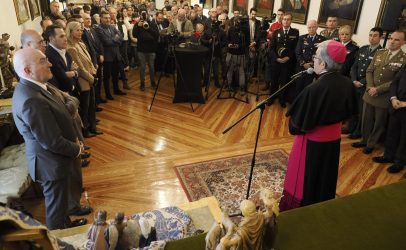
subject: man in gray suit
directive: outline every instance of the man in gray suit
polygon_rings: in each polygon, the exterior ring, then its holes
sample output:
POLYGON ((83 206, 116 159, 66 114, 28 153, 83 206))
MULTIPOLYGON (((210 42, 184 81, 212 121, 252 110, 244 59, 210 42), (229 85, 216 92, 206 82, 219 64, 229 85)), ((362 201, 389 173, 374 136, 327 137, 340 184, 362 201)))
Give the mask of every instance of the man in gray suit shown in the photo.
POLYGON ((45 198, 46 216, 46 223, 49 229, 61 229, 72 226, 68 216, 69 177, 77 158, 83 150, 83 146, 77 138, 71 116, 60 99, 53 95, 51 88, 47 88, 47 83, 52 77, 51 66, 46 57, 41 51, 30 48, 25 48, 16 52, 14 59, 14 69, 21 79, 14 92, 12 108, 14 120, 19 131, 24 138, 26 145, 26 154, 30 177, 41 184, 45 198))

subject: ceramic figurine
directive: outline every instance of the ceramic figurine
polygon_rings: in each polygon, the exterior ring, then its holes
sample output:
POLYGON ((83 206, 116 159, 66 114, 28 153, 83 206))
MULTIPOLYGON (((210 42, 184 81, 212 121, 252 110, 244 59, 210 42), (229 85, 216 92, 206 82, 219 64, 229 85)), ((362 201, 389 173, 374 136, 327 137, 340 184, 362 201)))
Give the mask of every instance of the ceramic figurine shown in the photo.
POLYGON ((276 216, 279 214, 278 205, 279 200, 275 198, 275 196, 272 191, 266 189, 261 191, 261 195, 260 196, 265 206, 265 211, 257 211, 255 203, 249 200, 245 200, 241 202, 240 207, 243 217, 242 221, 236 227, 228 216, 227 212, 223 212, 222 220, 221 223, 215 223, 206 236, 206 250, 229 250, 256 250, 271 249, 273 244, 276 232, 276 216))

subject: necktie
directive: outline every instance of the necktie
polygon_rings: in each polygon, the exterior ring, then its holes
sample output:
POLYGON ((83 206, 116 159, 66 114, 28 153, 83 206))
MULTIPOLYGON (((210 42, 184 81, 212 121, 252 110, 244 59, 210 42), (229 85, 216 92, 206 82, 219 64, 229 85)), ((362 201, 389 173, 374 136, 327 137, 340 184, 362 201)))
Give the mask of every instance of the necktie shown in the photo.
POLYGON ((288 34, 288 30, 287 29, 285 30, 284 31, 286 37, 288 34))

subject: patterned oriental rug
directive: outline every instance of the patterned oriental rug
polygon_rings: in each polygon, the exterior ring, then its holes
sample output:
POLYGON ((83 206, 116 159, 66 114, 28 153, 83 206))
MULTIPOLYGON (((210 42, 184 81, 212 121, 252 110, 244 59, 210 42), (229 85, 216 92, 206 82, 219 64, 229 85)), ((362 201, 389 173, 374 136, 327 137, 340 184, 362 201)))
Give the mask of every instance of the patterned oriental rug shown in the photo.
MULTIPOLYGON (((187 196, 190 201, 195 201, 204 197, 215 196, 220 204, 221 208, 229 208, 230 214, 239 213, 239 203, 246 198, 249 175, 251 166, 252 154, 247 154, 238 156, 179 166, 176 167, 176 173, 187 196)), ((250 195, 249 199, 255 201, 257 205, 260 205, 259 198, 259 191, 263 188, 269 188, 278 194, 278 196, 282 194, 287 163, 288 161, 288 154, 284 151, 280 149, 276 150, 261 152, 257 153, 251 186, 250 195)))

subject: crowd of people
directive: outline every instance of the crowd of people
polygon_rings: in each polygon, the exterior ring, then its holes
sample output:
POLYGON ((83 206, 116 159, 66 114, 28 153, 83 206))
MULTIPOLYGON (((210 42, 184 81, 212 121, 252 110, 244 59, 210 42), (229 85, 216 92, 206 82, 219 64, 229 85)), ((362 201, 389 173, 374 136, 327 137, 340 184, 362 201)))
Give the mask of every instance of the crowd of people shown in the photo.
MULTIPOLYGON (((406 37, 404 31, 394 31, 385 50, 380 44, 384 32, 377 26, 369 31, 369 44, 359 47, 352 39, 352 27, 345 25, 339 26, 337 16, 328 17, 325 30, 317 34, 318 22, 312 19, 307 22, 307 34, 300 35, 298 30, 291 26, 293 16, 282 9, 277 10, 275 21, 256 19, 257 10, 252 7, 247 15, 234 10, 232 19, 228 17, 228 11, 221 6, 210 9, 207 18, 203 13, 203 8, 197 4, 191 7, 187 2, 167 1, 161 10, 157 10, 154 2, 133 0, 117 6, 101 6, 99 1, 95 0, 93 4, 80 6, 70 4, 61 12, 59 2, 50 2, 50 14, 41 20, 42 34, 34 30, 24 30, 21 35, 22 49, 16 52, 14 59, 15 70, 20 79, 13 100, 13 113, 17 127, 25 139, 31 177, 42 185, 45 195, 47 224, 50 230, 83 224, 83 220, 73 224, 66 215, 84 215, 90 213, 92 209, 80 205, 80 197, 83 190, 81 168, 90 164, 85 139, 103 134, 97 127, 96 113, 102 111, 98 104, 113 100, 115 95, 127 95, 123 90, 131 89, 128 83, 127 71, 139 69, 140 90, 144 92, 146 84, 145 76, 147 64, 149 69, 149 83, 152 88, 156 87, 155 72, 173 73, 173 68, 165 64, 170 43, 196 42, 209 48, 202 67, 203 85, 210 86, 211 78, 217 88, 232 88, 242 96, 246 94, 250 80, 254 75, 266 83, 261 90, 272 94, 289 82, 292 75, 298 72, 307 71, 277 97, 282 108, 292 104, 287 114, 291 116, 289 127, 292 134, 299 135, 297 140, 312 140, 314 129, 323 134, 326 144, 311 145, 308 154, 316 155, 318 150, 325 150, 325 157, 329 156, 337 168, 327 171, 328 186, 317 186, 318 180, 306 177, 300 166, 291 167, 287 177, 300 171, 302 187, 297 189, 285 184, 285 199, 286 208, 309 204, 334 197, 337 177, 340 133, 349 134, 349 138, 362 140, 351 145, 362 149, 366 155, 372 152, 382 136, 386 133, 385 154, 372 159, 380 163, 394 163, 387 169, 391 173, 400 172, 406 163, 405 154, 406 131, 405 116, 406 98, 405 85, 406 71, 403 66, 406 59, 406 54, 401 49, 406 37), (318 196, 313 193, 321 189, 326 191, 318 196), (67 166, 71 166, 75 171, 69 172, 67 166), (325 86, 326 80, 332 86, 325 86), (344 119, 346 125, 341 129, 344 119)), ((328 167, 325 162, 308 160, 305 173, 314 177, 318 167, 328 167)), ((300 156, 303 148, 295 153, 300 156)))

